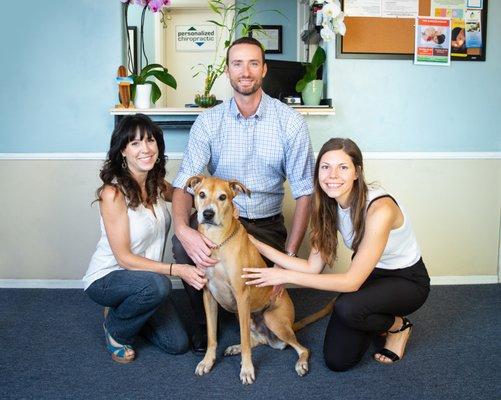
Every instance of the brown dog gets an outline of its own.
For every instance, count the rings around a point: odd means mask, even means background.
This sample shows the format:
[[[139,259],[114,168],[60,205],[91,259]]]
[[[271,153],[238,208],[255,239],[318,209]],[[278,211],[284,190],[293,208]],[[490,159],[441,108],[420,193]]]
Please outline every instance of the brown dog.
[[[246,285],[244,280],[241,276],[245,267],[266,268],[264,260],[249,239],[245,229],[234,215],[233,198],[239,193],[250,195],[250,191],[238,181],[229,182],[213,177],[195,176],[188,180],[185,189],[189,187],[193,189],[195,198],[195,206],[198,212],[199,231],[217,245],[212,252],[212,257],[219,260],[215,266],[207,269],[208,284],[204,288],[203,296],[207,322],[208,347],[204,359],[197,365],[195,372],[199,376],[209,372],[213,366],[216,358],[217,336],[217,303],[227,310],[238,314],[240,329],[241,343],[228,347],[225,351],[225,355],[234,355],[240,353],[242,358],[240,377],[243,384],[252,384],[256,378],[251,357],[251,348],[261,344],[267,344],[276,349],[284,349],[288,344],[296,350],[299,358],[294,367],[300,377],[308,372],[309,351],[297,341],[294,331],[328,314],[333,308],[334,300],[316,313],[294,324],[295,313],[292,301],[285,289],[281,296],[272,296],[272,287],[258,287]]]

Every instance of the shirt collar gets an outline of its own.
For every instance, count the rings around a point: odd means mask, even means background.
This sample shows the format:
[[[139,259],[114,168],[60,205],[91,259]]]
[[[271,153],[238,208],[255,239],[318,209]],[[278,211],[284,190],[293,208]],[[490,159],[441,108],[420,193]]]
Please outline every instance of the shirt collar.
[[[269,97],[263,90],[261,100],[255,113],[252,117],[256,117],[259,119],[261,119],[265,113],[269,102]],[[229,107],[231,115],[232,115],[236,118],[243,118],[243,117],[239,110],[235,100],[233,96],[230,101]]]

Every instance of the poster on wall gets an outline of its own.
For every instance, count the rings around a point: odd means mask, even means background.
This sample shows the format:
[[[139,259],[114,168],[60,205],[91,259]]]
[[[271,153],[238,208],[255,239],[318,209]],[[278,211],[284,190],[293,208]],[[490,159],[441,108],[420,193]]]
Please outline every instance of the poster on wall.
[[[421,65],[432,65],[449,66],[451,53],[451,20],[447,18],[416,17],[414,64]]]
[[[175,36],[176,44],[176,51],[185,52],[199,52],[216,51],[217,30],[216,27],[209,25],[176,25],[176,32]]]

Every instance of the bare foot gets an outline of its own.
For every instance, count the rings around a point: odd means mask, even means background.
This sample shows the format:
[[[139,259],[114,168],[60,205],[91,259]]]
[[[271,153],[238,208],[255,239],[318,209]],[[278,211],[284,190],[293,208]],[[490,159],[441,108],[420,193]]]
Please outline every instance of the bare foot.
[[[400,317],[396,317],[394,325],[397,325],[397,328],[391,329],[387,332],[386,342],[383,351],[374,354],[374,358],[379,362],[386,364],[389,364],[399,360],[403,357],[405,351],[406,345],[410,336],[412,324],[409,324],[404,330],[400,331],[405,325],[405,321]],[[393,359],[381,353],[386,349],[398,357],[397,359]],[[398,329],[399,331],[392,333],[389,331],[394,331]]]

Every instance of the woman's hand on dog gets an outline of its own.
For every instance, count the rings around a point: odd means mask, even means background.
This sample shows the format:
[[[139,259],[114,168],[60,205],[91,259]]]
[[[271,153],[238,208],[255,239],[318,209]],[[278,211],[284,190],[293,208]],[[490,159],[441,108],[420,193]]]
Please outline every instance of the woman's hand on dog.
[[[180,277],[180,278],[191,286],[198,290],[202,289],[205,285],[207,283],[207,279],[205,277],[205,269],[202,267],[194,266],[186,264],[177,264],[178,268],[177,267],[176,275]]]
[[[246,284],[249,285],[254,285],[258,287],[271,286],[281,285],[287,283],[286,276],[288,271],[281,268],[273,267],[275,268],[245,268],[242,270],[246,273],[242,275],[242,278],[247,279]]]

